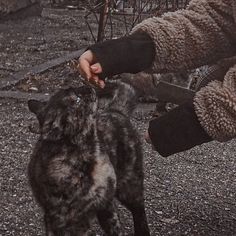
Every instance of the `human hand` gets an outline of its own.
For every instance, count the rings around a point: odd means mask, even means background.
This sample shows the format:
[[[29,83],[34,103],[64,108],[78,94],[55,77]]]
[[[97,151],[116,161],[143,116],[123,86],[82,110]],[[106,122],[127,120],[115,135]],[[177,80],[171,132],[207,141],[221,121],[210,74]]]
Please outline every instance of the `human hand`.
[[[144,135],[144,138],[147,143],[152,144],[148,131],[146,131]]]
[[[101,88],[104,88],[105,86],[105,85],[104,81],[99,78],[99,73],[100,75],[102,73],[102,69],[101,65],[97,60],[95,56],[92,52],[91,50],[87,50],[80,56],[79,61],[79,71],[82,77],[86,79],[89,82]]]

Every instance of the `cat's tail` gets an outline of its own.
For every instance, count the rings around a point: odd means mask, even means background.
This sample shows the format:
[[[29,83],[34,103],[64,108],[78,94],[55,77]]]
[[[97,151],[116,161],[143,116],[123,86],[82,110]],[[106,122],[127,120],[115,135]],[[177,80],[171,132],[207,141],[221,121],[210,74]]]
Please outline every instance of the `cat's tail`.
[[[117,89],[116,89],[112,100],[109,106],[109,110],[112,110],[117,111],[125,115],[130,115],[133,111],[135,108],[137,103],[138,97],[136,90],[133,87],[133,86],[127,83],[123,82],[116,82],[117,84]]]

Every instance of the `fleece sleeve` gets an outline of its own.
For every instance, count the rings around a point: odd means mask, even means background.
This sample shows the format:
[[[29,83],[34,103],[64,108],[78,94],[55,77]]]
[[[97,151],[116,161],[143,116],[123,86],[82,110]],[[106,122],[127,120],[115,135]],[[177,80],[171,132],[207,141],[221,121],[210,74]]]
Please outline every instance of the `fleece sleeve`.
[[[199,92],[197,92],[194,99],[195,111],[200,122],[200,123],[207,133],[214,139],[220,141],[227,141],[231,139],[236,137],[236,64],[226,73],[223,82],[219,81],[214,81],[210,82],[207,86],[202,88]]]
[[[140,32],[145,32],[150,36],[155,44],[155,58],[151,70],[157,72],[179,71],[179,70],[195,68],[207,64],[213,63],[224,57],[229,57],[235,54],[236,48],[236,26],[235,19],[236,5],[235,0],[192,0],[187,9],[165,14],[161,17],[156,17],[150,18],[137,25],[133,30],[133,33]]]

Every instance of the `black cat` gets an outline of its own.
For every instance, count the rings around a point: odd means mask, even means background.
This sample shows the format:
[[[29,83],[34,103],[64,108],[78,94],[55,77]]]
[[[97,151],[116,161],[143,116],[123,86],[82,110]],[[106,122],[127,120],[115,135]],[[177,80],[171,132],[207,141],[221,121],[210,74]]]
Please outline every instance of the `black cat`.
[[[140,140],[130,121],[129,116],[135,105],[136,94],[132,87],[124,83],[120,83],[110,104],[102,112],[98,112],[98,101],[95,91],[89,87],[70,88],[60,90],[46,103],[33,100],[28,101],[29,110],[36,114],[39,123],[40,135],[28,167],[30,184],[36,199],[45,212],[46,236],[84,236],[88,234],[92,222],[96,217],[107,236],[118,236],[123,235],[114,200],[115,196],[133,215],[135,236],[150,236],[144,207],[143,184],[142,152]]]

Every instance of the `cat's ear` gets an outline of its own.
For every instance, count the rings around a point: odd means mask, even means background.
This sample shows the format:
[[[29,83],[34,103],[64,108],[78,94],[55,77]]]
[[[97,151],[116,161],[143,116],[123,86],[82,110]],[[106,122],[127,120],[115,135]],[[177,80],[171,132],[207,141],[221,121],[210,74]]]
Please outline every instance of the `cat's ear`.
[[[46,106],[46,102],[43,102],[35,100],[31,99],[33,100],[29,100],[28,102],[28,106],[29,110],[37,116],[38,119],[40,117],[44,107]]]

